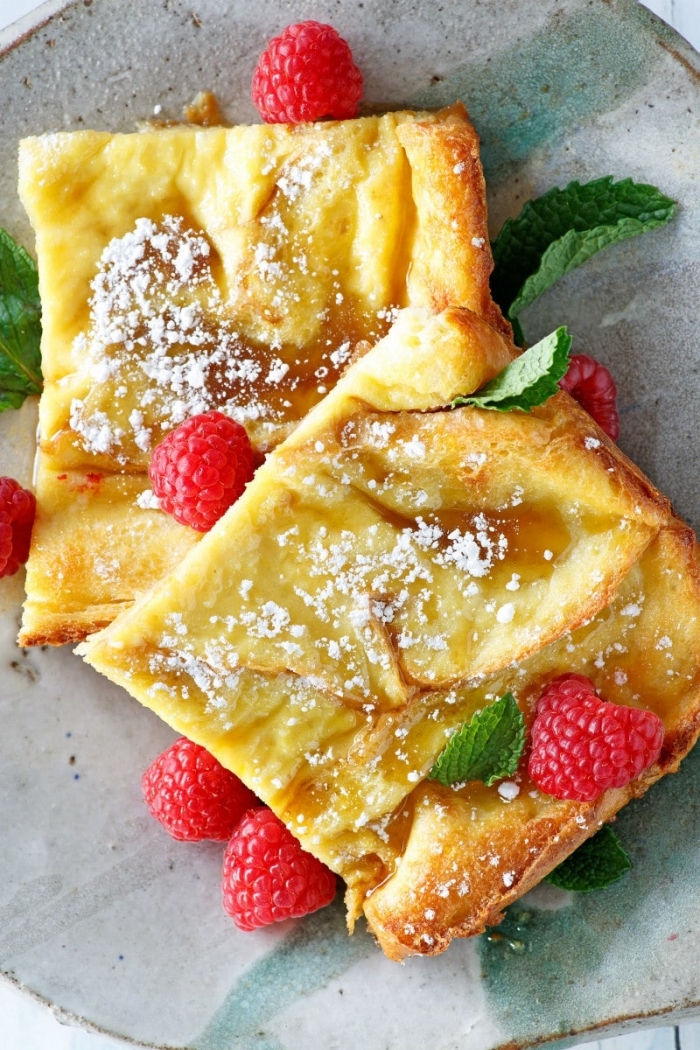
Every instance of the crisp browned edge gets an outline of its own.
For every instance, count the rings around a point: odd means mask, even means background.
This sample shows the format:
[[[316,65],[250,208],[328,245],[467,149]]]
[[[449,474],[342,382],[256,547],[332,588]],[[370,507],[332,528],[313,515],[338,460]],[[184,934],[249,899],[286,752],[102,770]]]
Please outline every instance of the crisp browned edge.
[[[75,623],[66,624],[52,631],[34,632],[27,632],[23,631],[18,635],[17,643],[20,648],[27,648],[49,646],[57,647],[66,644],[78,643],[84,640],[92,634],[107,627],[113,621],[108,619],[81,620]]]
[[[439,112],[453,115],[438,123],[417,121],[401,125],[397,130],[398,139],[408,154],[406,143],[430,135],[430,148],[423,152],[432,159],[431,171],[439,173],[445,195],[448,201],[453,197],[462,203],[462,195],[457,189],[462,180],[454,171],[456,158],[468,173],[465,181],[478,189],[470,201],[471,210],[469,219],[461,229],[468,228],[472,236],[476,230],[489,250],[476,249],[462,237],[464,254],[470,263],[473,275],[471,282],[480,294],[478,309],[474,303],[471,308],[501,334],[508,342],[513,343],[512,327],[490,295],[490,277],[494,267],[488,229],[488,211],[485,180],[480,155],[480,138],[463,103],[459,101]],[[461,299],[460,294],[448,295],[444,280],[439,288],[432,282],[427,282],[434,312],[438,312],[449,306],[468,304],[452,301]],[[449,154],[450,160],[446,169],[444,160]]]

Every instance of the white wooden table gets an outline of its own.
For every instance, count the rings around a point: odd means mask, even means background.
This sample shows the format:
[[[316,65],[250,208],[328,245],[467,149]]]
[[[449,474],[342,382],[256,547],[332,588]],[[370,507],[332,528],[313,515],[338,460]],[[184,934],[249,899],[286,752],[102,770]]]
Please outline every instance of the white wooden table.
[[[0,1050],[124,1050],[125,1043],[101,1035],[91,1034],[61,1025],[45,1007],[18,992],[8,984],[0,983]],[[700,1050],[700,1022],[673,1027],[656,1028],[580,1045],[579,1050],[684,1050]],[[670,24],[700,51],[700,0],[645,0],[645,5]],[[0,0],[0,30],[40,6],[36,0]]]

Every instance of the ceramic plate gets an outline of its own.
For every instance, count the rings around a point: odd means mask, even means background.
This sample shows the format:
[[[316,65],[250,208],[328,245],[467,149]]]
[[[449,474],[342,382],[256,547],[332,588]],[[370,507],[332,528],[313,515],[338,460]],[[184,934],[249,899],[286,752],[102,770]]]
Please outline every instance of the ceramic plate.
[[[139,790],[140,773],[173,736],[163,724],[64,650],[22,652],[13,645],[23,596],[20,577],[0,584],[0,702],[3,730],[0,740],[0,967],[6,976],[48,1002],[59,1016],[142,1044],[193,1050],[295,1050],[310,1046],[348,1050],[483,1050],[565,1038],[641,1018],[644,1023],[700,1008],[700,898],[697,872],[700,859],[700,752],[619,817],[618,831],[634,861],[632,874],[607,891],[577,897],[542,888],[511,908],[497,935],[455,944],[439,959],[388,963],[363,929],[348,939],[340,903],[303,921],[248,935],[239,933],[222,912],[219,896],[220,845],[173,843],[145,813]],[[562,281],[522,318],[530,341],[567,322],[579,352],[593,352],[612,368],[621,394],[622,446],[672,498],[679,514],[696,524],[699,518],[697,397],[700,210],[700,59],[680,38],[631,0],[364,0],[291,1],[199,0],[144,4],[137,0],[79,0],[56,14],[0,55],[0,224],[30,247],[33,239],[16,196],[16,148],[19,137],[66,128],[131,129],[157,105],[174,118],[201,87],[216,90],[230,121],[255,120],[248,94],[251,73],[264,41],[286,23],[312,17],[331,22],[350,40],[366,78],[366,101],[371,107],[437,106],[464,99],[482,136],[494,230],[528,198],[556,184],[608,174],[652,182],[680,202],[672,225],[608,250]],[[0,417],[0,472],[31,479],[34,405]]]

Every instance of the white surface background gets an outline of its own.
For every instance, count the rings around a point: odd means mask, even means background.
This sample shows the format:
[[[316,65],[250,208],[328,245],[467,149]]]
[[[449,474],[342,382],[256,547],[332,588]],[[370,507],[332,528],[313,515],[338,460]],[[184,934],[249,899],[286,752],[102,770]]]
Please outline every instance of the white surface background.
[[[60,1024],[46,1007],[23,995],[7,983],[0,983],[0,1050],[123,1050],[126,1044],[121,1041],[69,1028]],[[700,1050],[700,1023],[683,1025],[677,1028],[659,1028],[605,1040],[604,1050]],[[647,0],[645,5],[670,24],[700,51],[700,0]],[[0,0],[0,30],[26,15],[40,5],[34,0]],[[582,1045],[579,1050],[598,1050],[601,1046],[600,1041]]]

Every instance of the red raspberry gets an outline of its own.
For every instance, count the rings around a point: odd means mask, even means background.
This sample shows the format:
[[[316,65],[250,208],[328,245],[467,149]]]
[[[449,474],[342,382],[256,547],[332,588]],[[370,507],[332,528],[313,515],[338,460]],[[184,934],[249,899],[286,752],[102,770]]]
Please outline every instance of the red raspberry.
[[[9,477],[0,477],[0,577],[12,575],[18,571],[19,566],[27,561],[36,507],[36,501],[34,495]]]
[[[161,508],[181,523],[203,532],[208,531],[239,497],[253,474],[253,452],[245,428],[217,410],[189,418],[174,430],[153,451],[149,471],[154,493],[159,499]]]
[[[329,117],[339,120],[356,116],[363,87],[363,76],[354,63],[350,47],[331,26],[311,20],[289,26],[270,42],[260,58],[253,77],[251,98],[266,123],[299,123]]]
[[[249,931],[274,922],[303,916],[330,904],[336,893],[336,877],[323,863],[303,849],[300,844],[272,811],[265,807],[246,814],[235,831],[225,852],[222,883],[224,907],[239,929]]]
[[[141,783],[144,797],[151,813],[175,839],[182,841],[199,841],[205,839],[220,841],[228,840],[243,814],[257,803],[256,796],[232,773],[226,769],[202,746],[182,737],[177,740],[152,763],[143,775]]]
[[[542,791],[559,799],[592,801],[609,788],[622,788],[654,762],[660,753],[663,737],[663,724],[655,713],[601,700],[596,694],[592,682],[584,676],[568,673],[551,683],[539,701],[533,726],[528,771],[531,778]]]
[[[616,386],[609,369],[586,354],[573,354],[570,359],[569,369],[560,382],[560,387],[567,391],[585,409],[612,440],[616,441],[619,435],[619,420],[616,403]]]

